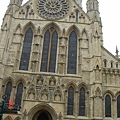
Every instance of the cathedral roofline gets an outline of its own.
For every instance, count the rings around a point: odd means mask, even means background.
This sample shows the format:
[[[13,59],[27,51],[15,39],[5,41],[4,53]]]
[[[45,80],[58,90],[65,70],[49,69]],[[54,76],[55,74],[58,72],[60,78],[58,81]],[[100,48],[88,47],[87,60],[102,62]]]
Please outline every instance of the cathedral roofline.
[[[116,55],[114,55],[103,46],[101,46],[108,54],[112,56],[112,57],[120,62],[120,59],[116,57],[114,56]]]

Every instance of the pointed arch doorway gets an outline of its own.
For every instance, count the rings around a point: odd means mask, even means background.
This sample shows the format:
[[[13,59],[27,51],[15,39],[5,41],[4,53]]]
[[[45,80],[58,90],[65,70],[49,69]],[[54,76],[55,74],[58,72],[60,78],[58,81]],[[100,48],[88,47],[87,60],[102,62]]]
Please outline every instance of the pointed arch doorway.
[[[41,110],[39,111],[34,115],[33,120],[52,120],[52,118],[49,112],[45,110]]]
[[[57,120],[57,114],[53,107],[48,104],[42,103],[40,104],[35,105],[32,109],[31,107],[31,109],[28,113],[28,120]]]

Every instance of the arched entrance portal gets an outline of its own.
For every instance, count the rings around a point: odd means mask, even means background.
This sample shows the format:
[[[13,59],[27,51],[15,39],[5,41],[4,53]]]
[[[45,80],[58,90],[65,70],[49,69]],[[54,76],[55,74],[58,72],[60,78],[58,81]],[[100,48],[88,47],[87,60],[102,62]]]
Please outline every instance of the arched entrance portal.
[[[41,110],[37,112],[34,116],[32,120],[52,120],[52,118],[49,112],[45,110]]]
[[[31,109],[28,113],[28,120],[57,120],[57,114],[55,110],[54,111],[53,107],[48,104],[42,103],[43,104],[38,104],[36,105],[32,108]]]
[[[40,114],[37,120],[49,120],[49,118],[47,114],[43,112],[43,113]]]

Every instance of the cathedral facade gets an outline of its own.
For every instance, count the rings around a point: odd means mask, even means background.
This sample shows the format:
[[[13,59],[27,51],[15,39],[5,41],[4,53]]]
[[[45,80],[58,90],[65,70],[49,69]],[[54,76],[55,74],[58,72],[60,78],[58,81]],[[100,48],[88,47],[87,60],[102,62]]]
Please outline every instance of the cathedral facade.
[[[4,17],[0,33],[0,97],[2,101],[2,95],[8,95],[4,103],[8,103],[9,99],[13,100],[14,104],[21,107],[20,111],[11,118],[8,114],[3,114],[3,120],[67,120],[120,120],[120,61],[118,55],[114,56],[103,46],[103,39],[102,26],[99,9],[99,4],[97,0],[88,0],[86,4],[87,8],[87,12],[85,13],[82,8],[82,0],[30,0],[23,5],[22,4],[22,0],[10,0],[10,3]]]

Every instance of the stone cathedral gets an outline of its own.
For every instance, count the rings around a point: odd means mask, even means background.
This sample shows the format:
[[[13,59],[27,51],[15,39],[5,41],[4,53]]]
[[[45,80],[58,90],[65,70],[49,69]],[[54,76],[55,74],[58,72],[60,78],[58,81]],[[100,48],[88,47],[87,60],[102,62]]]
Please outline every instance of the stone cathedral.
[[[4,17],[0,32],[0,100],[2,100],[2,96],[6,94],[5,104],[7,104],[10,99],[14,101],[14,105],[21,107],[19,112],[11,117],[7,114],[3,114],[3,120],[120,120],[120,61],[117,48],[116,51],[116,55],[111,54],[103,45],[103,41],[102,24],[99,9],[99,2],[96,0],[88,0],[86,4],[87,12],[84,12],[82,8],[82,0],[30,0],[23,5],[22,4],[22,0],[10,0],[9,4]]]

